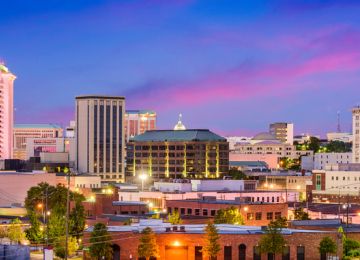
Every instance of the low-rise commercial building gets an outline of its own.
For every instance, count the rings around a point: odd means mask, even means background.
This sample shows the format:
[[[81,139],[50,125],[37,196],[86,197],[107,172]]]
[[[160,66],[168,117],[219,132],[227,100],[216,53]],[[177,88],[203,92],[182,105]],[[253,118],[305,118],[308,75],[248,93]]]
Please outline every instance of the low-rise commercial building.
[[[249,143],[239,143],[234,145],[235,148],[233,153],[238,154],[251,154],[266,155],[270,154],[279,156],[280,157],[287,157],[293,159],[298,159],[302,156],[311,155],[314,153],[312,151],[302,150],[297,150],[295,145],[284,143],[278,140],[275,136],[268,133],[260,133],[253,137]]]
[[[174,226],[169,223],[164,223],[160,220],[140,220],[140,222],[127,226],[107,226],[111,236],[113,254],[120,257],[120,259],[138,259],[138,249],[141,232],[144,228],[149,227],[154,231],[159,249],[159,259],[170,260],[179,259],[188,260],[193,259],[197,260],[204,259],[205,255],[203,248],[206,244],[205,228],[207,224],[187,225],[176,225]],[[259,246],[260,239],[265,235],[265,230],[261,227],[219,224],[221,225],[215,225],[219,233],[219,240],[220,250],[217,255],[217,260],[226,260],[237,259],[241,260],[254,259],[274,259],[271,254],[261,253]],[[318,248],[321,240],[327,236],[331,237],[338,245],[339,252],[342,252],[342,243],[337,231],[327,232],[316,230],[288,229],[282,229],[281,233],[284,237],[286,241],[286,246],[282,254],[277,255],[283,260],[298,259],[296,260],[315,259],[320,259],[320,254]],[[90,243],[90,234],[92,226],[86,232],[83,240],[85,245]]]
[[[352,163],[352,154],[353,153],[350,152],[346,153],[316,153],[314,156],[314,169],[317,170],[321,170],[327,168],[325,167],[329,165],[342,164],[347,164]]]
[[[287,203],[280,203],[280,201],[269,203],[260,201],[256,202],[244,202],[239,200],[216,200],[216,198],[209,197],[201,200],[166,200],[166,208],[168,213],[177,212],[182,216],[198,216],[214,218],[220,209],[226,209],[230,207],[234,207],[238,209],[244,220],[245,225],[256,226],[266,226],[272,221],[281,218],[288,218],[288,208]]]

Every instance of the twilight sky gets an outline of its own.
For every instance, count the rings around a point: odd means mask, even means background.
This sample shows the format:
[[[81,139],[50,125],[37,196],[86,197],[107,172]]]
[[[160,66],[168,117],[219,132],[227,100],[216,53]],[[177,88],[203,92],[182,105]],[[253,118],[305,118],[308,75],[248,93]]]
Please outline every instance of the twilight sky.
[[[268,129],[268,124],[273,121],[294,121],[296,133],[308,132],[318,134],[336,130],[336,112],[341,111],[342,130],[351,131],[351,107],[360,103],[360,1],[308,0],[241,1],[237,0],[143,0],[134,1],[66,0],[12,0],[1,3],[0,22],[0,56],[17,78],[15,85],[16,123],[59,123],[66,126],[74,113],[74,96],[86,94],[121,95],[126,97],[127,109],[152,109],[158,111],[158,128],[172,128],[176,122],[178,113],[182,112],[184,124],[189,128],[209,128],[223,135],[251,135]]]

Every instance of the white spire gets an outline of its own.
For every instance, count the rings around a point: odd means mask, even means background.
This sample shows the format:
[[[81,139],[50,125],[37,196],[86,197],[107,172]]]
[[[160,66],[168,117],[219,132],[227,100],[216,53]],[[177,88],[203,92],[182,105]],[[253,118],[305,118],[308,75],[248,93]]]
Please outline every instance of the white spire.
[[[182,115],[180,112],[179,117],[177,124],[174,126],[174,130],[186,130],[186,127],[183,125],[182,120]]]

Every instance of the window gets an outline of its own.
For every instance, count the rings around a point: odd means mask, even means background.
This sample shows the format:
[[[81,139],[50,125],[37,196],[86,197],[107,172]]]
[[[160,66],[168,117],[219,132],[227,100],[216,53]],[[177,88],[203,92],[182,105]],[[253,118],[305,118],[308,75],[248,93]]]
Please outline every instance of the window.
[[[267,215],[267,220],[273,220],[273,212],[268,212]]]
[[[275,219],[277,219],[281,218],[281,212],[275,212]]]
[[[290,260],[290,248],[289,246],[285,246],[283,249],[282,258],[282,260]]]
[[[253,260],[261,260],[261,254],[260,247],[258,246],[254,246],[253,249]]]
[[[192,209],[191,208],[187,208],[187,215],[192,215]]]
[[[195,246],[195,260],[203,260],[202,247],[200,246]]]
[[[216,210],[211,210],[211,216],[215,216],[216,214]]]
[[[303,246],[298,246],[297,249],[297,260],[305,260],[305,247]]]
[[[254,213],[247,213],[247,220],[254,220]]]
[[[208,209],[203,209],[203,216],[208,216]]]
[[[224,246],[224,260],[232,260],[232,247],[230,246]]]
[[[200,215],[200,209],[195,209],[195,215],[198,216]]]
[[[262,218],[262,212],[256,212],[255,217],[256,220],[261,220]]]
[[[185,208],[180,208],[180,213],[181,215],[185,215]]]
[[[321,190],[321,175],[320,174],[316,174],[316,190]]]
[[[246,245],[244,244],[240,244],[239,247],[239,252],[238,259],[241,260],[246,260]]]

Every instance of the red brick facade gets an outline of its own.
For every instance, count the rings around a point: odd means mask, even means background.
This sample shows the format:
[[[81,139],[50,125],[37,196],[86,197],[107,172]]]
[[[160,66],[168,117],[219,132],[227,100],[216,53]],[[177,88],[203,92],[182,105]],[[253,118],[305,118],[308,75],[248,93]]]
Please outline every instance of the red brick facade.
[[[204,234],[179,233],[164,233],[156,235],[158,244],[160,251],[160,257],[157,259],[174,260],[182,260],[207,259],[205,255],[201,258],[195,258],[195,247],[201,247],[205,245]],[[259,234],[221,234],[220,239],[221,251],[218,253],[217,260],[250,260],[254,259],[254,247],[258,245],[261,235]],[[290,250],[290,255],[288,259],[294,260],[299,259],[313,260],[320,259],[320,254],[318,250],[319,243],[323,237],[328,236],[332,237],[339,245],[338,252],[342,252],[341,239],[337,238],[336,233],[317,233],[294,233],[290,235],[284,235]],[[120,260],[137,259],[137,250],[139,243],[140,233],[128,232],[116,233],[112,233],[112,241],[120,247]],[[176,257],[170,252],[173,248],[175,251],[177,247],[185,252],[180,258]],[[224,255],[225,245],[229,250],[231,246],[231,256],[225,257]],[[304,247],[304,258],[298,258],[296,253]],[[84,238],[84,244],[89,246],[89,234],[87,233]],[[246,253],[240,257],[239,253],[241,244],[243,249],[242,252]],[[282,260],[282,255],[276,255],[276,260]],[[262,254],[262,259],[267,259],[267,254]]]
[[[188,216],[193,216],[214,217],[219,209],[225,209],[233,206],[239,209],[239,210],[243,216],[246,225],[255,226],[264,226],[268,225],[271,221],[276,219],[280,217],[287,217],[288,207],[286,203],[280,203],[264,204],[258,203],[250,204],[231,204],[215,203],[210,201],[192,200],[167,200],[166,203],[167,211],[170,213],[174,211],[178,211],[181,215]]]

